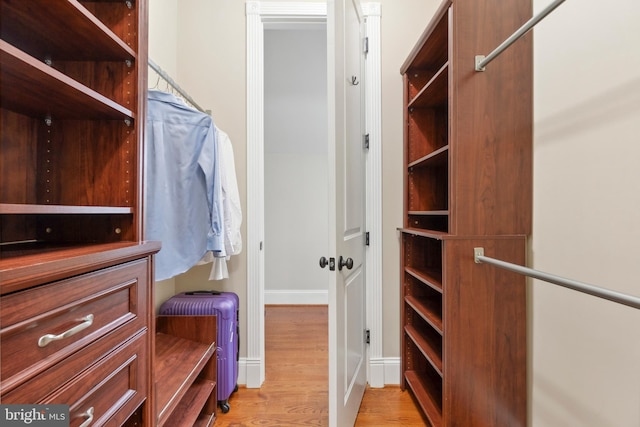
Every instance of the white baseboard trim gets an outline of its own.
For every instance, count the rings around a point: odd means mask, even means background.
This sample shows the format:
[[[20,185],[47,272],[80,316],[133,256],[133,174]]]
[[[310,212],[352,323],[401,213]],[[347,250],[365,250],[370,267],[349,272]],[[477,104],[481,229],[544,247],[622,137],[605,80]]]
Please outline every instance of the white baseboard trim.
[[[238,384],[244,385],[248,388],[261,388],[263,380],[261,372],[261,366],[260,360],[250,360],[246,358],[241,358],[238,362]]]
[[[370,376],[369,383],[372,388],[382,388],[387,385],[400,385],[400,358],[380,358],[370,361]],[[259,362],[255,361],[252,363],[248,362],[246,358],[240,358],[238,368],[238,384],[247,386],[247,388],[260,388],[261,384],[259,366]]]
[[[385,384],[385,362],[384,358],[371,358],[369,362],[369,372],[368,383],[371,388],[383,388]]]
[[[238,362],[238,378],[237,383],[240,385],[247,385],[246,360],[245,358],[240,358]]]
[[[324,290],[265,290],[264,295],[266,305],[328,305],[328,291]]]
[[[378,358],[370,360],[369,369],[369,386],[373,388],[383,388],[388,385],[399,385],[401,377],[400,370],[401,370],[400,363],[400,358]]]
[[[401,361],[399,357],[395,358],[384,358],[384,385],[400,385],[401,379]]]

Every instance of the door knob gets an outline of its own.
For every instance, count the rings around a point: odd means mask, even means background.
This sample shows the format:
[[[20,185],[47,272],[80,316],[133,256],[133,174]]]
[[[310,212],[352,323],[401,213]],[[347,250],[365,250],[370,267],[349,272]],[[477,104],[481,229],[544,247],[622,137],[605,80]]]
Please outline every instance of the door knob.
[[[321,268],[325,268],[328,264],[329,263],[326,257],[322,256],[319,261],[319,264]]]
[[[330,258],[328,259],[324,256],[320,258],[319,262],[320,268],[325,268],[328,264],[330,270],[333,271],[335,270],[335,258]]]
[[[350,270],[351,269],[353,268],[353,259],[351,258],[347,258],[346,260],[341,256],[340,255],[338,265],[338,269],[341,271],[343,267],[345,267]]]

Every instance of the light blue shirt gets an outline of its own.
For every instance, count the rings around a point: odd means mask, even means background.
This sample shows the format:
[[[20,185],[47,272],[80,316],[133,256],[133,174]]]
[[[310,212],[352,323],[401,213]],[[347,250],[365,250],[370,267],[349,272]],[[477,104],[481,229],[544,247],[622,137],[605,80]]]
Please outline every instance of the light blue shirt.
[[[188,106],[174,95],[149,89],[145,137],[145,201],[144,210],[145,240],[161,240],[162,248],[156,257],[155,280],[164,280],[186,271],[196,264],[209,251],[224,251],[223,226],[223,212],[221,202],[221,183],[219,170],[215,126],[211,117]]]

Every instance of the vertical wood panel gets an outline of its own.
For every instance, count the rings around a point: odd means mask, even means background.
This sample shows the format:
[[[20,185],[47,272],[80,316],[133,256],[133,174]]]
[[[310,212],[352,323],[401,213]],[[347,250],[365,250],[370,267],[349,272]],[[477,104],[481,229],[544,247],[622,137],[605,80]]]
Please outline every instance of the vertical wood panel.
[[[485,72],[475,72],[474,55],[489,53],[523,24],[531,15],[530,1],[506,2],[499,0],[461,0],[453,2],[453,69],[452,89],[455,114],[452,118],[452,154],[459,169],[450,171],[457,178],[451,191],[455,207],[456,233],[462,235],[531,234],[532,209],[532,134],[533,112],[532,89],[532,34],[527,35],[490,64]]]
[[[454,239],[445,241],[444,279],[445,311],[444,315],[445,343],[445,399],[445,425],[472,426],[498,426],[513,427],[526,425],[526,277],[487,265],[473,263],[473,247],[483,247],[490,256],[521,265],[525,263],[525,240],[522,236],[510,238]]]

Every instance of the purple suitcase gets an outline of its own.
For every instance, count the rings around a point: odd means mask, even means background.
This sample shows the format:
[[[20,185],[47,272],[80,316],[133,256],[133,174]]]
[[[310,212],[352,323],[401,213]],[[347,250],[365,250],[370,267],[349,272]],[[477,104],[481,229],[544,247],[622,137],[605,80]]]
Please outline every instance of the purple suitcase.
[[[197,291],[177,294],[166,301],[160,307],[159,314],[164,315],[217,315],[217,339],[217,399],[223,413],[227,413],[230,409],[228,401],[231,394],[237,390],[239,347],[239,299],[236,293],[230,292],[204,291]]]

